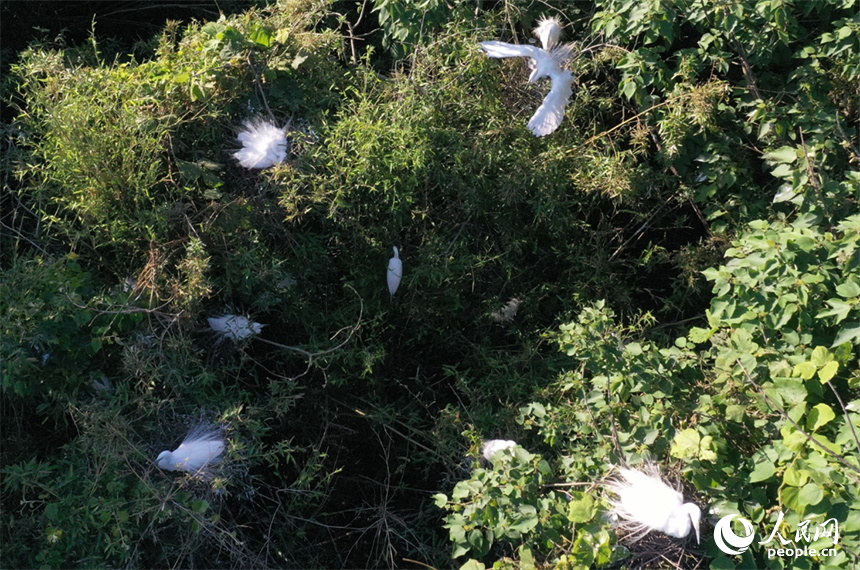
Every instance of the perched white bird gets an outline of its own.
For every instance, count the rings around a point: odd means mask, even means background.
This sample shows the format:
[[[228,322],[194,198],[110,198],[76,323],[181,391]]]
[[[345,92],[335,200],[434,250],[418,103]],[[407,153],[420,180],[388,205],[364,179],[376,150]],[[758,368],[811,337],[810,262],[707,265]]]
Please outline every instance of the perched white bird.
[[[223,435],[220,429],[204,426],[191,431],[177,449],[171,452],[166,450],[160,453],[156,461],[157,467],[169,471],[182,471],[194,473],[202,472],[205,467],[214,465],[220,462],[225,446]]]
[[[510,449],[516,447],[516,442],[511,440],[486,440],[482,449],[482,456],[487,462],[491,462],[492,458],[494,454],[505,449]]]
[[[238,340],[246,338],[254,334],[260,334],[262,329],[265,325],[253,322],[245,316],[228,314],[220,317],[207,318],[210,328],[224,338],[229,338],[232,340]]]
[[[491,316],[493,320],[499,323],[506,323],[512,321],[515,317],[518,311],[521,301],[517,298],[512,298],[503,306],[497,311],[492,312]]]
[[[683,495],[677,490],[672,488],[663,481],[656,466],[649,465],[645,467],[647,473],[637,470],[617,467],[618,477],[606,483],[607,489],[616,495],[617,499],[610,501],[613,507],[612,513],[619,527],[630,535],[632,541],[637,541],[650,532],[655,530],[676,538],[684,538],[690,533],[691,529],[695,530],[697,544],[700,540],[699,531],[701,509],[693,503],[684,503]]]
[[[487,56],[494,58],[523,57],[531,58],[533,68],[527,82],[532,83],[544,77],[550,77],[553,86],[529,122],[528,127],[535,136],[545,136],[555,131],[563,120],[565,109],[572,94],[572,85],[575,79],[572,73],[561,68],[571,56],[574,48],[572,44],[559,45],[560,27],[558,20],[545,18],[539,22],[539,26],[533,32],[541,41],[543,47],[513,44],[497,41],[484,41],[481,45]]]
[[[403,271],[402,268],[402,262],[399,256],[399,250],[395,245],[393,248],[394,256],[389,260],[387,272],[387,281],[389,292],[392,297],[396,292],[399,286],[402,276]]]
[[[244,122],[244,130],[240,131],[237,137],[244,147],[233,154],[243,167],[251,169],[264,169],[283,162],[286,158],[289,145],[286,134],[286,128],[279,128],[261,117]]]

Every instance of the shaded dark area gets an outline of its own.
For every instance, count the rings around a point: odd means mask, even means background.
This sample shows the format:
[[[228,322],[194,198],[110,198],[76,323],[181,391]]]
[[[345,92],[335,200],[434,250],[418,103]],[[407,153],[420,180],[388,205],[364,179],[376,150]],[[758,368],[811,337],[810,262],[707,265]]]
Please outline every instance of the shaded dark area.
[[[131,49],[136,43],[148,41],[159,34],[168,20],[183,22],[217,20],[221,14],[229,15],[239,13],[256,6],[266,6],[268,0],[252,0],[126,1],[54,1],[6,0],[0,4],[0,75],[6,76],[10,65],[17,59],[17,54],[34,41],[41,40],[51,41],[61,36],[67,45],[79,45],[94,34],[100,48],[120,53]],[[6,105],[0,105],[0,121],[12,120]]]

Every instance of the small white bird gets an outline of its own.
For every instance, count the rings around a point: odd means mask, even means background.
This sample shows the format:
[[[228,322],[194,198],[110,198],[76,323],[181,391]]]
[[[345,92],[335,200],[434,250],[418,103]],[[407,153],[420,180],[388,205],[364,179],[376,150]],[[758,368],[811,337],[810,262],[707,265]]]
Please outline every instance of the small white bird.
[[[389,260],[387,272],[387,282],[390,295],[393,297],[399,286],[403,273],[402,266],[402,262],[399,256],[399,250],[395,245],[393,248],[394,256]]]
[[[491,318],[498,323],[508,323],[514,319],[522,302],[517,298],[512,298],[503,306],[498,310],[491,313]]]
[[[260,334],[262,329],[265,325],[253,322],[245,316],[228,314],[220,317],[206,318],[212,330],[219,334],[223,338],[229,338],[232,340],[238,340],[246,338],[254,334]]]
[[[672,488],[661,479],[658,467],[648,464],[645,468],[647,474],[638,470],[617,467],[618,477],[606,483],[607,489],[616,495],[617,499],[609,502],[614,506],[612,513],[619,527],[630,535],[633,542],[642,538],[651,531],[655,530],[676,538],[685,538],[694,528],[697,542],[700,543],[699,528],[701,509],[693,503],[684,503],[683,495],[677,490]]]
[[[233,154],[243,167],[251,169],[264,169],[283,162],[286,158],[289,146],[286,134],[287,127],[279,128],[272,123],[261,117],[244,122],[244,130],[240,131],[237,137],[244,147]]]
[[[166,450],[160,453],[155,461],[159,468],[169,471],[183,471],[193,473],[201,473],[205,467],[214,465],[220,462],[225,445],[221,429],[205,426],[193,430],[189,433],[177,449],[171,452]]]
[[[491,462],[492,458],[494,454],[505,449],[510,449],[516,447],[516,442],[511,440],[486,440],[482,449],[482,456],[487,462]]]
[[[523,57],[531,57],[533,69],[527,82],[532,83],[543,77],[549,77],[553,85],[541,104],[527,125],[533,134],[540,137],[545,136],[555,131],[563,120],[565,109],[572,94],[572,85],[575,78],[571,72],[561,68],[572,55],[574,48],[572,44],[558,45],[561,32],[560,23],[555,18],[543,18],[533,32],[541,41],[543,47],[513,44],[497,41],[486,41],[480,43],[487,56],[494,58]]]

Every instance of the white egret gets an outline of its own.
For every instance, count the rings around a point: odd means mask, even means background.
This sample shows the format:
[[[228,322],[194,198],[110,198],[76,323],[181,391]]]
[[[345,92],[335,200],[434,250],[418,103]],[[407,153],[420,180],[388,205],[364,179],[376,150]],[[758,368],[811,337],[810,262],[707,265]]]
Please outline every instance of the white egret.
[[[229,338],[232,340],[240,340],[248,337],[254,334],[260,334],[262,329],[265,325],[253,322],[245,316],[228,314],[220,317],[206,318],[212,330],[219,334],[223,338]]]
[[[515,317],[518,311],[521,301],[517,298],[512,298],[503,306],[498,310],[491,313],[493,320],[499,323],[506,323],[512,321]]]
[[[244,122],[244,130],[240,131],[237,137],[244,147],[233,154],[243,167],[251,169],[264,169],[280,163],[286,159],[289,146],[286,134],[287,127],[279,128],[271,122],[261,117]]]
[[[535,113],[529,121],[528,126],[533,134],[540,137],[545,136],[555,131],[563,120],[565,109],[572,94],[572,85],[575,79],[572,73],[561,68],[571,56],[574,49],[572,44],[559,45],[558,42],[561,32],[559,21],[553,18],[544,18],[533,32],[541,41],[543,47],[513,44],[497,41],[486,41],[480,43],[487,56],[494,58],[523,57],[530,57],[533,68],[527,82],[532,83],[543,77],[549,77],[552,83],[552,87]]]
[[[491,462],[493,455],[502,450],[516,447],[517,443],[511,440],[494,440],[486,440],[482,449],[482,456],[487,462]]]
[[[389,260],[387,272],[387,282],[390,295],[393,297],[399,286],[403,273],[402,262],[399,256],[399,250],[395,245],[393,248],[394,256]]]
[[[204,426],[191,431],[175,451],[165,450],[158,455],[156,463],[159,468],[169,471],[183,471],[193,473],[202,473],[207,466],[212,466],[220,462],[225,446],[224,438],[220,428]]]
[[[658,531],[673,537],[682,538],[688,536],[691,530],[695,530],[697,543],[700,543],[699,526],[701,515],[701,509],[693,503],[685,503],[681,493],[664,482],[656,466],[648,465],[645,469],[647,473],[638,470],[623,468],[617,468],[618,477],[606,483],[607,489],[616,495],[617,499],[610,501],[613,507],[612,513],[619,527],[628,534],[633,542],[642,538],[651,531]]]

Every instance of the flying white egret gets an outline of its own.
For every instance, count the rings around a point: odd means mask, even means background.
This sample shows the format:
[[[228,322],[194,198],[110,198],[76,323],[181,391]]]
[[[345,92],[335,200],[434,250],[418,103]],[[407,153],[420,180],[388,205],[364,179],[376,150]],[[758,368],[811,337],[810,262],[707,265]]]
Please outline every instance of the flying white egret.
[[[268,325],[264,325],[251,321],[246,316],[228,314],[220,317],[215,317],[207,318],[210,327],[223,338],[229,338],[232,340],[238,340],[246,338],[254,334],[260,334],[263,327]]]
[[[528,126],[533,134],[540,137],[545,136],[555,131],[562,122],[566,106],[572,94],[572,85],[575,79],[571,72],[561,68],[572,55],[574,48],[572,44],[558,45],[561,32],[559,21],[553,18],[544,18],[533,32],[541,41],[543,47],[513,44],[497,41],[487,41],[480,43],[487,56],[494,58],[523,57],[530,57],[533,68],[527,82],[532,83],[544,77],[549,77],[552,82],[552,87],[535,113],[529,121]]]
[[[655,530],[676,538],[683,538],[689,535],[691,529],[695,530],[697,543],[700,543],[699,526],[701,515],[701,509],[693,503],[685,503],[682,493],[664,483],[656,466],[648,464],[645,468],[647,473],[638,470],[623,468],[617,468],[618,477],[606,483],[607,489],[616,495],[617,499],[610,501],[613,507],[612,513],[619,527],[628,534],[634,543],[650,532]]]
[[[395,245],[393,248],[394,256],[389,260],[387,272],[387,282],[390,295],[393,297],[399,286],[403,273],[402,262],[399,256],[399,250]]]
[[[175,451],[164,450],[157,456],[156,463],[159,468],[169,471],[183,471],[193,473],[201,473],[207,467],[219,463],[225,447],[225,442],[220,428],[204,426],[192,430]]]
[[[280,163],[286,159],[289,146],[286,134],[287,127],[280,128],[271,122],[260,117],[244,122],[244,130],[240,131],[237,137],[244,147],[233,154],[243,167],[251,169],[264,169]]]
[[[491,462],[493,455],[502,450],[516,447],[517,443],[511,440],[486,440],[482,449],[482,456],[487,462]]]

